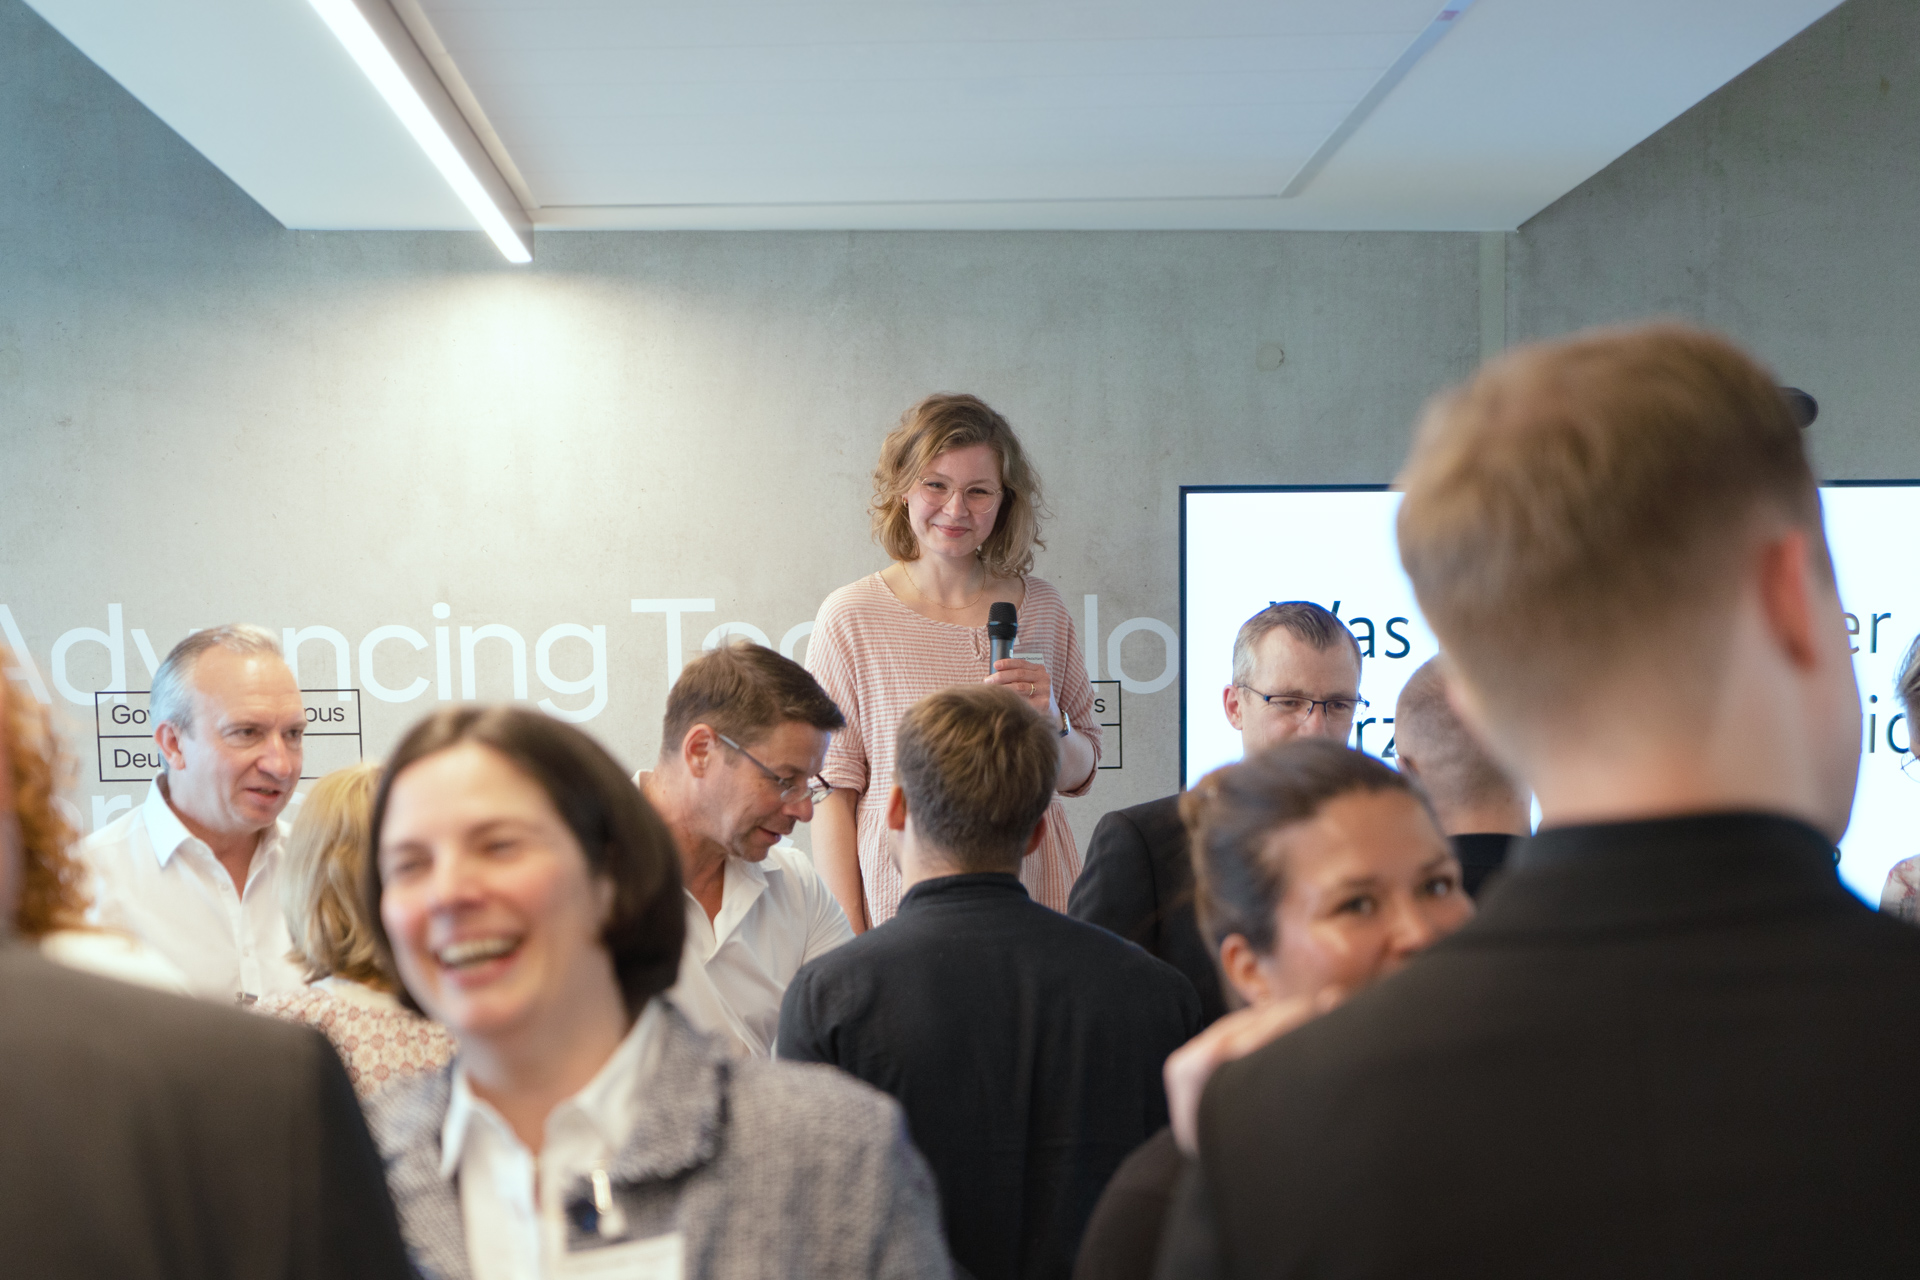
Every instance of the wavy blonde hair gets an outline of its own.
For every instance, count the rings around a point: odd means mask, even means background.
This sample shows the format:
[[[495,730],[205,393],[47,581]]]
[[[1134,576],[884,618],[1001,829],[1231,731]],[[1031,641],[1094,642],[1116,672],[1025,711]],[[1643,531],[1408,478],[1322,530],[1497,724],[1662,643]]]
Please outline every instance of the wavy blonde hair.
[[[1035,550],[1046,547],[1040,536],[1041,519],[1050,514],[1044,503],[1040,481],[1007,420],[977,397],[967,394],[942,393],[929,396],[907,410],[885,439],[873,474],[874,496],[870,509],[874,538],[892,559],[907,562],[920,555],[907,512],[906,496],[935,458],[954,449],[986,443],[999,457],[1003,493],[994,529],[976,553],[994,577],[1022,576],[1032,570]]]
[[[54,931],[82,927],[88,902],[85,871],[72,850],[78,834],[61,809],[57,798],[73,777],[74,767],[55,731],[50,711],[15,681],[9,679],[4,715],[0,715],[0,732],[7,740],[18,821],[22,862],[14,927],[22,938],[33,942]],[[0,645],[0,673],[16,666],[14,656]]]
[[[394,986],[380,964],[375,942],[362,916],[363,882],[369,859],[371,814],[381,766],[376,762],[365,762],[329,773],[316,782],[297,811],[287,840],[280,878],[281,905],[293,944],[288,958],[304,968],[307,981],[334,976],[390,992]]]

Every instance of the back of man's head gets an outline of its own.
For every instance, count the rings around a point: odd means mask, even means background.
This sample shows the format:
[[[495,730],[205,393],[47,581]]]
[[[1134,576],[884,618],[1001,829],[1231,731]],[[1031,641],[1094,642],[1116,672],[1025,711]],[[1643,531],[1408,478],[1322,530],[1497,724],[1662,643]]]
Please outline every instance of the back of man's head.
[[[696,724],[702,724],[744,746],[787,723],[801,723],[828,733],[844,728],[846,719],[825,691],[801,665],[765,647],[739,638],[704,654],[687,664],[668,695],[659,757],[664,764],[678,759],[687,734]]]
[[[1057,778],[1059,745],[1054,727],[1007,687],[978,684],[957,686],[928,696],[911,708],[897,732],[896,779],[907,801],[908,820],[922,849],[934,853],[956,873],[1017,872],[1032,835],[1050,804]]]
[[[1406,768],[1416,776],[1434,806],[1444,831],[1451,835],[1470,829],[1456,825],[1453,816],[1517,803],[1517,788],[1457,715],[1448,699],[1443,658],[1429,659],[1410,676],[1399,694],[1394,723],[1396,750]]]
[[[1680,325],[1664,324],[1593,332],[1515,350],[1429,406],[1399,483],[1406,493],[1398,518],[1399,550],[1426,618],[1493,727],[1539,727],[1567,708],[1631,696],[1640,714],[1675,721],[1703,711],[1720,657],[1712,640],[1743,584],[1742,566],[1760,542],[1795,526],[1807,532],[1822,573],[1830,577],[1817,495],[1800,432],[1769,373],[1722,338]]]

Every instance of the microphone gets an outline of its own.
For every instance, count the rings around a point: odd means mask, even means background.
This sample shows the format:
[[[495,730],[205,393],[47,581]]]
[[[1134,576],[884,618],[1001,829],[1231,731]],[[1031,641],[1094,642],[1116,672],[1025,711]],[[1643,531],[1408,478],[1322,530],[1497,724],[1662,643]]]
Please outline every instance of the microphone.
[[[1010,602],[1000,601],[990,605],[987,628],[990,644],[990,674],[993,669],[991,664],[1009,657],[1018,632],[1017,613],[1016,607]]]

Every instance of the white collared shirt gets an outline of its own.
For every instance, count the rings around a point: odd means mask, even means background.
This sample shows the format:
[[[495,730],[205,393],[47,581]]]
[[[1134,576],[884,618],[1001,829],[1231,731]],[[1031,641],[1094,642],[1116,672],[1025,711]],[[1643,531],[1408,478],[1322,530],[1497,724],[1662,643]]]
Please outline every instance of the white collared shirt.
[[[285,829],[279,822],[264,831],[250,864],[244,891],[236,894],[232,878],[206,843],[192,836],[168,803],[161,780],[156,779],[142,805],[85,839],[79,852],[91,875],[90,923],[128,933],[170,961],[185,977],[190,992],[206,998],[233,1000],[301,990],[305,983],[301,970],[286,958],[292,944],[280,906],[276,876]]]
[[[661,1013],[658,1001],[650,1001],[630,1032],[586,1087],[558,1105],[547,1115],[540,1154],[534,1155],[497,1111],[474,1093],[457,1059],[443,1132],[441,1176],[452,1178],[456,1173],[472,1280],[530,1280],[557,1275],[566,1247],[565,1205],[568,1192],[618,1155],[639,1120],[643,1084],[659,1063]]]
[[[840,906],[807,855],[791,843],[772,847],[764,861],[756,863],[729,857],[724,872],[721,911],[711,920],[692,892],[686,892],[687,932],[678,980],[669,996],[699,1029],[730,1038],[739,1052],[764,1057],[773,1056],[783,994],[803,964],[851,940],[854,935]]]

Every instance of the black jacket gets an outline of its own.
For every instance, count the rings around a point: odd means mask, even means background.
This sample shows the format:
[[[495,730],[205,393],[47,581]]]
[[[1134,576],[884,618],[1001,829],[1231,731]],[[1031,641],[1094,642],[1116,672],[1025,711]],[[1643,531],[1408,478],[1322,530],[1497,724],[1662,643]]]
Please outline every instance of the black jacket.
[[[1837,879],[1832,845],[1812,829],[1781,817],[1739,814],[1550,830],[1521,846],[1475,922],[1352,1002],[1217,1073],[1201,1104],[1201,1175],[1177,1200],[1167,1242],[1210,1236],[1225,1275],[1347,1277],[1784,1277],[1912,1274],[1920,1182],[1920,931],[1869,911]]]
[[[1086,862],[1070,894],[1067,914],[1115,933],[1179,969],[1192,983],[1200,999],[1203,1026],[1226,1013],[1221,981],[1211,952],[1200,934],[1195,913],[1192,865],[1175,795],[1104,814],[1093,833]]]
[[[11,1276],[268,1280],[280,1277],[397,1280],[411,1275],[378,1159],[344,1068],[324,1037],[303,1027],[65,970],[22,945],[0,946],[0,1189],[0,1270]]]
[[[782,1059],[830,1063],[893,1095],[904,1106],[911,1135],[934,1169],[955,1260],[981,1279],[1067,1277],[1086,1221],[1111,1173],[1168,1118],[1160,1072],[1166,1056],[1199,1029],[1197,997],[1179,973],[1122,940],[1033,903],[1015,875],[975,874],[924,881],[907,892],[895,918],[803,967],[785,994],[777,1047]]]

